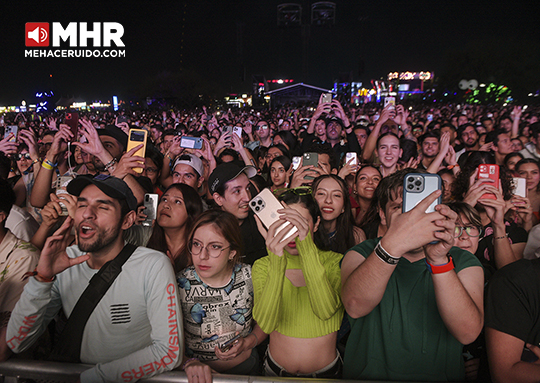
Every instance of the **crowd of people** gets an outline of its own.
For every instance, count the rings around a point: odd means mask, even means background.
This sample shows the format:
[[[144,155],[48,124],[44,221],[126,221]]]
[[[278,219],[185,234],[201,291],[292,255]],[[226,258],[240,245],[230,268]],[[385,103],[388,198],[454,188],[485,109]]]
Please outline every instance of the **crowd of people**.
[[[0,361],[12,357],[94,364],[79,377],[82,382],[131,382],[174,369],[184,370],[190,383],[211,382],[213,374],[254,375],[313,378],[406,381],[457,381],[534,382],[540,375],[540,120],[535,107],[450,104],[431,107],[420,105],[343,105],[336,99],[327,103],[322,96],[319,104],[275,109],[197,110],[80,111],[78,123],[65,114],[5,113],[0,152]],[[421,180],[435,174],[441,185],[410,209],[404,209],[405,185],[411,174]],[[250,202],[260,193],[268,207],[275,195],[279,204],[272,224],[264,224]],[[132,132],[145,131],[146,141],[132,144]]]

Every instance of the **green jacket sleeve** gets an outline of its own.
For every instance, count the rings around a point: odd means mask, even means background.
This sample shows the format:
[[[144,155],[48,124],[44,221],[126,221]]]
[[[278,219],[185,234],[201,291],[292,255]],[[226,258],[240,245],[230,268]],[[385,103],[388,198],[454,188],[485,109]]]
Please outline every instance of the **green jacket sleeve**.
[[[327,320],[331,318],[342,305],[340,297],[341,277],[339,263],[342,257],[341,255],[337,253],[320,251],[314,243],[310,233],[303,241],[296,240],[297,248],[299,251],[303,274],[305,279],[311,306],[314,313],[322,320]]]
[[[254,291],[254,318],[264,332],[268,334],[272,333],[277,327],[279,323],[281,314],[281,309],[282,293],[285,274],[285,270],[287,265],[287,260],[285,256],[280,257],[269,251],[269,255],[256,261],[252,270],[252,276]]]

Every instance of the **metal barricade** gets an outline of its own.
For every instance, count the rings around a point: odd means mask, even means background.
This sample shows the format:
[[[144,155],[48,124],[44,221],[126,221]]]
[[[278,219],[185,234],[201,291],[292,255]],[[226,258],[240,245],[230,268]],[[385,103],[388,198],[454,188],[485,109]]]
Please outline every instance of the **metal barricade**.
[[[0,363],[0,383],[22,383],[26,381],[34,381],[37,383],[67,383],[76,382],[79,378],[80,373],[93,366],[90,365],[41,361],[12,359],[5,362]],[[213,383],[258,383],[281,382],[295,382],[306,381],[306,379],[294,378],[250,376],[243,376],[219,374],[213,374]],[[170,371],[145,380],[143,382],[162,383],[187,383],[187,378],[185,373],[181,371]],[[310,382],[319,382],[328,383],[335,382],[346,383],[358,382],[359,381],[341,380],[315,379],[309,379]]]

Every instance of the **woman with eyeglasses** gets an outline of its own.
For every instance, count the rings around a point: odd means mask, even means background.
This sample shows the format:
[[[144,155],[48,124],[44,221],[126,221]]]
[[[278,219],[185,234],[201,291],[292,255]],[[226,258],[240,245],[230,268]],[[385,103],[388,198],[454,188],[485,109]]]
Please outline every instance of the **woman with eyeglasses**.
[[[163,194],[160,198],[156,213],[156,219],[153,226],[152,234],[146,247],[161,251],[169,257],[173,265],[176,272],[181,270],[188,266],[189,260],[186,249],[187,237],[195,220],[203,212],[203,206],[201,198],[193,188],[184,184],[172,184]]]
[[[343,255],[326,250],[319,229],[321,214],[319,208],[312,195],[302,190],[292,189],[280,195],[279,200],[284,204],[284,208],[279,210],[280,218],[265,231],[259,221],[259,229],[266,239],[268,255],[256,261],[253,267],[253,283],[255,291],[254,318],[265,333],[270,334],[269,344],[264,363],[264,374],[269,376],[328,378],[332,379],[341,377],[342,363],[340,355],[336,348],[337,332],[340,327],[344,311],[340,298],[341,278],[339,264]],[[287,228],[278,230],[286,221],[297,228],[292,232]]]
[[[447,205],[458,214],[454,234],[455,241],[454,245],[464,250],[466,250],[472,253],[476,253],[482,232],[483,229],[481,217],[477,210],[466,203],[462,202],[451,202]]]
[[[252,314],[253,302],[253,287],[251,277],[251,266],[239,262],[242,255],[242,241],[238,221],[235,216],[222,210],[208,210],[197,219],[189,235],[188,248],[192,265],[179,273],[177,277],[184,320],[184,330],[186,350],[183,365],[189,383],[212,382],[211,369],[221,373],[237,375],[257,375],[259,371],[259,357],[255,347],[266,338],[266,334],[254,323]]]

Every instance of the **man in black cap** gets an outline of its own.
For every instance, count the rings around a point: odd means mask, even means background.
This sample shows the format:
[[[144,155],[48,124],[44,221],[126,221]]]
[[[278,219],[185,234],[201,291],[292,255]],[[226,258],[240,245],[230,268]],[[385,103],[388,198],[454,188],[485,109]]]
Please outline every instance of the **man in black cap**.
[[[43,332],[61,307],[68,317],[80,318],[78,307],[89,305],[88,301],[78,302],[85,289],[120,268],[120,272],[89,315],[78,344],[74,343],[75,335],[65,339],[66,334],[62,334],[58,346],[75,345],[79,347],[80,362],[97,365],[81,373],[81,382],[127,381],[133,382],[174,368],[182,361],[183,345],[181,311],[178,310],[177,285],[171,263],[164,254],[144,247],[132,248],[124,244],[123,232],[132,226],[136,217],[137,201],[127,184],[120,179],[106,175],[99,175],[94,178],[80,175],[68,184],[67,192],[78,197],[75,218],[68,217],[62,226],[46,241],[38,264],[11,316],[6,337],[8,346],[16,353],[26,350]],[[75,227],[77,245],[67,247],[71,226]],[[118,260],[129,254],[126,250],[132,250],[124,264],[117,265]],[[68,318],[67,330],[71,325]]]
[[[256,260],[267,255],[265,240],[259,233],[253,213],[249,206],[249,202],[252,198],[250,190],[250,183],[249,179],[257,174],[256,169],[251,166],[241,167],[232,162],[220,164],[211,174],[208,183],[210,191],[216,204],[226,211],[236,216],[239,221],[243,240],[244,258],[242,262],[253,265]]]

